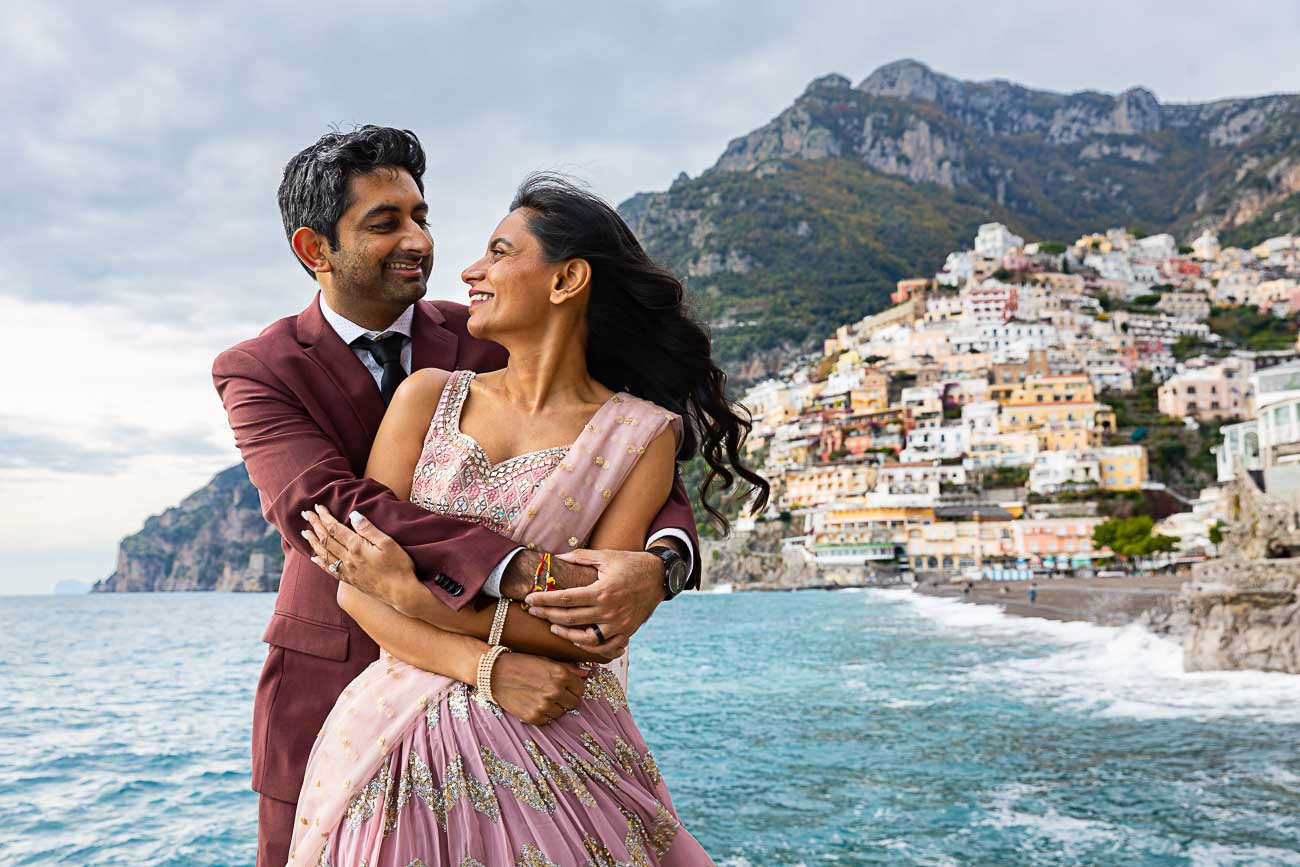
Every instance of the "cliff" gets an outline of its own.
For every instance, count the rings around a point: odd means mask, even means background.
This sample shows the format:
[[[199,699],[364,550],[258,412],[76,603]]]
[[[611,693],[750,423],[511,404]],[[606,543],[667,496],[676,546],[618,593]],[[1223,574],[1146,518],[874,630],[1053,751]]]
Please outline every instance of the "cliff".
[[[712,324],[718,350],[734,369],[757,376],[776,371],[784,360],[823,332],[826,321],[848,322],[885,306],[895,280],[937,271],[947,251],[967,247],[978,223],[999,220],[1029,239],[1066,241],[1099,227],[1136,226],[1189,238],[1210,227],[1239,245],[1300,228],[1300,97],[1285,94],[1193,104],[1164,104],[1149,90],[1136,86],[1116,95],[1087,91],[1062,95],[1005,81],[972,82],[954,79],[912,59],[882,66],[855,86],[839,73],[819,77],[768,123],[731,141],[713,166],[696,179],[681,175],[667,191],[637,194],[620,208],[653,257],[688,279],[697,312]]]
[[[1187,670],[1258,669],[1300,674],[1300,557],[1275,556],[1295,549],[1296,536],[1289,510],[1260,491],[1249,474],[1239,467],[1231,489],[1235,513],[1223,546],[1224,557],[1193,566],[1193,579],[1179,603],[1188,624],[1183,636],[1184,666]]]
[[[178,505],[148,519],[141,530],[121,541],[115,573],[95,584],[93,592],[169,591],[277,591],[283,559],[279,535],[261,516],[257,491],[250,482],[243,463],[218,473],[209,484],[187,497]]]
[[[861,583],[861,576],[835,574],[820,570],[799,552],[784,552],[780,541],[791,534],[791,524],[780,521],[758,522],[752,531],[734,531],[724,539],[701,538],[702,573],[702,589],[706,590],[729,585],[734,591],[807,589],[832,586],[852,586]]]

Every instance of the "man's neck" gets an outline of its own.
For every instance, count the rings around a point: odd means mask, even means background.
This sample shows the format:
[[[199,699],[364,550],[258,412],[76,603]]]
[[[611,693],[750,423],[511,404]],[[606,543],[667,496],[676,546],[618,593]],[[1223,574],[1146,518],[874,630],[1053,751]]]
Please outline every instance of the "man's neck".
[[[332,312],[370,331],[382,332],[399,319],[410,305],[396,306],[390,303],[374,301],[360,301],[345,296],[340,297],[336,294],[331,298],[322,290],[321,301]]]

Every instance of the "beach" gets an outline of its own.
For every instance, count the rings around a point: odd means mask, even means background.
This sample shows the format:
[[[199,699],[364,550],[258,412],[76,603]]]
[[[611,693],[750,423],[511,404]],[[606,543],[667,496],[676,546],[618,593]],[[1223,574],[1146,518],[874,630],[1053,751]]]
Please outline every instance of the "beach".
[[[1028,598],[1029,581],[974,581],[969,596],[963,594],[964,583],[945,583],[923,582],[916,585],[915,592],[931,596],[951,598],[975,604],[1000,606],[1008,615],[1041,618],[1062,621],[1079,621],[1113,626],[1133,622],[1143,613],[1180,595],[1181,588],[1190,578],[1184,573],[1163,574],[1138,573],[1119,577],[1097,578],[1048,578],[1038,581],[1036,600],[1031,604]]]

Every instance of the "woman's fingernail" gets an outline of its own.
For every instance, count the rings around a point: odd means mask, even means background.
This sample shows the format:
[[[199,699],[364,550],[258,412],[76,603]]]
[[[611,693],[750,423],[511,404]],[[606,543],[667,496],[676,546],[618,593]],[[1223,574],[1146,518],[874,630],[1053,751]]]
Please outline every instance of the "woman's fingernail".
[[[304,509],[300,514],[302,518],[306,521],[310,521],[312,514]]]
[[[308,530],[302,530],[301,534],[303,538],[309,541],[312,541],[314,537]]]
[[[355,526],[366,520],[359,512],[354,510],[355,511],[350,512],[349,517],[350,522]]]
[[[313,509],[319,514],[322,510],[322,506],[318,504],[313,504]]]

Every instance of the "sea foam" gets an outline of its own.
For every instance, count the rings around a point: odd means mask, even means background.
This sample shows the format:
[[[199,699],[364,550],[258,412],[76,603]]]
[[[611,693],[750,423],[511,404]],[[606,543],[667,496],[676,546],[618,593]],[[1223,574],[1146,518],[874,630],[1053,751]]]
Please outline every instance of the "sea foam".
[[[1173,719],[1251,718],[1282,725],[1300,724],[1300,675],[1254,671],[1184,672],[1180,643],[1153,634],[1135,624],[1119,627],[1010,616],[996,606],[967,604],[954,599],[881,592],[872,595],[879,600],[896,600],[910,607],[925,621],[950,635],[955,632],[970,640],[1017,644],[1017,655],[974,667],[966,675],[971,681],[1037,701],[1066,704],[1103,718]]]

